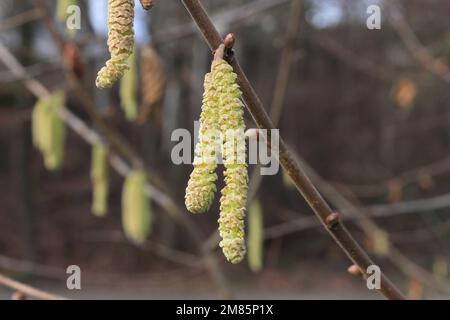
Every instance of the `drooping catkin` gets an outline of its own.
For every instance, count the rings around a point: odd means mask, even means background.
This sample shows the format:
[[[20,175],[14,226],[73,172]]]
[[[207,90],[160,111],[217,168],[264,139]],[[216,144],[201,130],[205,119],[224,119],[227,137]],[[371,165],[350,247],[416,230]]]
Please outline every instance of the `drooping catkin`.
[[[108,208],[108,193],[109,189],[108,168],[108,157],[106,148],[102,144],[98,143],[92,146],[91,163],[91,178],[93,189],[92,198],[93,196],[92,206],[91,208],[92,212],[95,216],[102,217],[106,215]]]
[[[218,102],[212,82],[212,77],[209,72],[205,77],[204,86],[204,91],[201,115],[200,117],[199,140],[195,148],[194,169],[190,176],[185,197],[185,203],[188,210],[193,213],[200,213],[208,211],[213,201],[216,190],[216,184],[217,176],[215,172],[217,165],[217,154],[220,150],[219,131],[220,128],[218,118]]]
[[[150,202],[145,192],[146,180],[146,175],[144,171],[137,170],[130,173],[127,177],[123,188],[122,199],[122,221],[124,232],[129,239],[137,244],[143,244],[149,234],[151,229],[152,217]]]
[[[134,31],[133,27],[134,21],[134,10],[135,0],[109,0],[108,5],[108,47],[111,55],[111,59],[107,61],[105,66],[99,72],[96,81],[97,88],[110,88],[117,81],[121,78],[128,69],[127,60],[134,50]]]
[[[251,205],[249,209],[248,218],[248,239],[247,243],[248,251],[248,261],[250,269],[254,272],[260,272],[263,266],[263,217],[261,205],[258,201],[254,201]]]
[[[130,68],[123,76],[120,81],[120,97],[121,105],[126,117],[129,121],[133,121],[137,119],[138,107],[137,96],[138,82],[137,63],[136,61],[135,52],[133,52],[128,59],[128,64]]]
[[[245,125],[243,117],[243,105],[240,99],[242,94],[237,83],[237,75],[233,72],[233,68],[224,59],[215,59],[212,66],[213,86],[216,91],[216,98],[218,99],[220,116],[220,128],[223,135],[222,156],[224,162],[225,170],[224,174],[225,180],[225,186],[222,190],[222,195],[220,201],[219,231],[222,238],[220,245],[227,260],[233,263],[240,263],[246,254],[244,223],[245,212],[248,188],[248,176],[246,160],[245,129]]]
[[[59,114],[60,108],[63,106],[65,97],[63,92],[61,91],[49,96],[40,98],[33,109],[32,120],[32,128],[33,142],[36,148],[41,151],[44,158],[44,163],[47,169],[53,171],[58,169],[62,164],[64,156],[65,138],[65,125]]]

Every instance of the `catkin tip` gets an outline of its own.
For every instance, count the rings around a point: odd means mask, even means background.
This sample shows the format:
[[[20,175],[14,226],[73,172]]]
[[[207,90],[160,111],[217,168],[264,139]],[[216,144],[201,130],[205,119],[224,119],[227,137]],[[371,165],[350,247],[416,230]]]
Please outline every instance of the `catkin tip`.
[[[133,53],[134,47],[134,31],[133,27],[134,17],[134,10],[135,0],[109,0],[108,5],[108,48],[111,55],[111,59],[107,61],[105,66],[98,73],[96,81],[96,86],[99,88],[109,88],[122,77],[129,68],[127,64],[128,57]]]

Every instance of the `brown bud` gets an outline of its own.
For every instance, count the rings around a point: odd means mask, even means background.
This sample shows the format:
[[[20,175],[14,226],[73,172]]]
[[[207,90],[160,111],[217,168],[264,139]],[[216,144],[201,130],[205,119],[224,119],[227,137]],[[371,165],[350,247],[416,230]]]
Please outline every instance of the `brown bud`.
[[[231,49],[234,45],[236,38],[235,33],[230,33],[225,37],[224,42],[224,44],[226,49]]]
[[[352,275],[356,276],[361,277],[363,274],[360,268],[356,265],[350,265],[352,266],[348,267],[347,272],[351,274]]]
[[[327,227],[331,229],[335,227],[339,222],[339,214],[335,212],[329,214],[326,219],[326,223]]]
[[[63,58],[64,63],[66,67],[67,68],[80,80],[82,79],[83,75],[83,64],[81,60],[81,57],[79,49],[77,45],[69,42],[64,45]]]

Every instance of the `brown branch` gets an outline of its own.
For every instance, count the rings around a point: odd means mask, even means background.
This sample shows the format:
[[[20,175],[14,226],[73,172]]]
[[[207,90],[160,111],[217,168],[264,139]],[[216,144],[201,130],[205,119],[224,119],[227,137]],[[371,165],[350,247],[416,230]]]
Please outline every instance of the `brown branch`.
[[[380,232],[384,232],[384,230],[369,218],[370,212],[367,208],[355,208],[352,202],[342,195],[334,188],[325,181],[302,159],[296,155],[297,161],[300,162],[307,173],[328,199],[336,208],[340,209],[344,213],[348,213],[350,209],[352,214],[355,218],[355,222],[364,233],[370,238]],[[450,281],[442,281],[442,279],[437,279],[435,276],[412,261],[397,249],[388,237],[389,250],[387,257],[393,264],[397,266],[399,270],[408,275],[431,287],[441,291],[450,292]]]
[[[67,300],[67,298],[49,293],[42,290],[37,289],[28,285],[22,283],[0,274],[0,284],[4,286],[8,287],[25,294],[28,296],[43,300]]]
[[[292,0],[292,2],[288,24],[279,66],[270,110],[270,116],[273,122],[274,126],[277,126],[281,117],[282,109],[283,109],[291,71],[291,66],[293,58],[293,54],[295,47],[295,40],[296,40],[300,25],[302,9],[302,0]],[[260,174],[261,165],[256,165],[252,172],[249,184],[249,203],[251,203],[257,192],[262,182],[263,178]]]
[[[8,29],[12,29],[18,27],[22,25],[39,19],[41,16],[40,12],[36,9],[32,9],[27,11],[26,11],[4,20],[0,22],[0,32],[4,32],[8,30]]]
[[[414,168],[392,177],[387,180],[378,182],[361,184],[351,184],[339,181],[329,181],[330,184],[334,185],[338,188],[350,189],[352,193],[361,196],[376,197],[381,195],[388,190],[388,185],[390,182],[395,180],[401,182],[402,186],[405,187],[409,184],[417,183],[420,184],[420,179],[421,175],[431,178],[442,174],[450,172],[450,157],[447,157],[428,164]],[[448,121],[444,116],[444,120]]]
[[[413,30],[404,17],[403,12],[401,12],[401,8],[395,4],[387,2],[388,7],[391,9],[390,22],[405,45],[412,55],[426,70],[450,84],[450,74],[448,66],[443,62],[434,58],[426,46],[423,45]]]
[[[223,25],[228,25],[233,23],[237,23],[242,21],[246,21],[253,16],[281,5],[288,3],[291,0],[255,0],[238,7],[224,9],[224,13],[220,13],[213,16],[212,20]],[[152,36],[153,41],[158,44],[167,44],[189,36],[195,34],[197,29],[195,23],[192,22],[175,26],[162,30],[157,30]]]
[[[280,137],[280,145],[278,157],[280,163],[298,189],[323,225],[351,261],[363,270],[367,270],[369,266],[374,264],[367,254],[352,237],[338,217],[330,222],[329,217],[336,217],[330,207],[325,201],[306,175],[298,163],[292,156],[284,141]],[[236,58],[231,63],[238,76],[238,81],[242,90],[245,103],[255,122],[260,129],[275,129],[261,102],[247,78]],[[195,22],[212,50],[219,47],[223,40],[216,29],[199,0],[181,0],[189,13]],[[389,299],[405,299],[399,291],[383,273],[381,276],[381,288],[379,292]],[[270,148],[270,139],[265,140]]]

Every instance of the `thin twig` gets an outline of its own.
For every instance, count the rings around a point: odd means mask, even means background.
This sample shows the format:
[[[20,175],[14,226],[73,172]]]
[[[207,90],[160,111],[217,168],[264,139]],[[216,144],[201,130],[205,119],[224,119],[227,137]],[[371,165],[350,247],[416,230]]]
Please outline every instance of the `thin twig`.
[[[4,20],[0,22],[0,32],[4,32],[10,29],[12,29],[20,26],[26,23],[28,23],[37,20],[41,17],[40,12],[36,9],[30,9],[30,10],[20,13],[14,16]]]
[[[292,0],[256,0],[246,3],[241,6],[224,9],[223,13],[219,13],[213,16],[212,20],[221,25],[228,25],[242,21],[246,21],[253,16],[265,11],[273,9],[273,8],[287,3]],[[156,30],[153,34],[152,38],[155,43],[160,44],[167,44],[195,34],[196,30],[196,25],[192,22],[175,26],[161,30]]]
[[[387,4],[391,11],[390,13],[389,20],[406,47],[417,61],[427,70],[440,78],[450,84],[450,74],[448,66],[443,62],[435,59],[426,46],[423,45],[406,20],[401,9],[398,5],[387,2]]]
[[[0,284],[18,291],[22,292],[28,296],[43,300],[67,300],[67,298],[57,295],[52,294],[35,288],[17,281],[5,276],[5,275],[0,274]]]
[[[303,171],[299,164],[292,156],[284,141],[280,138],[278,158],[280,163],[292,180],[295,185],[332,237],[355,265],[366,271],[369,266],[374,264],[367,254],[351,236],[339,218],[339,215],[332,211],[330,207],[317,190]],[[238,76],[238,81],[242,90],[245,103],[259,129],[275,129],[261,102],[247,78],[236,58],[231,63]],[[212,51],[222,43],[222,39],[199,0],[181,0],[189,13],[199,28]],[[382,272],[381,277],[381,288],[379,292],[389,299],[405,299],[400,292]],[[270,139],[266,139],[266,142],[270,148]]]
[[[345,213],[347,211],[352,209],[352,214],[356,217],[355,222],[364,232],[370,239],[375,233],[384,232],[384,230],[369,218],[370,212],[362,209],[356,210],[352,202],[343,196],[332,186],[325,181],[301,158],[297,155],[295,155],[298,162],[300,162],[305,170],[314,182],[320,189],[330,202],[337,208]],[[390,249],[386,257],[404,273],[431,287],[441,291],[450,292],[450,282],[439,279],[412,261],[402,253],[394,246],[389,238],[386,238],[389,248]]]

